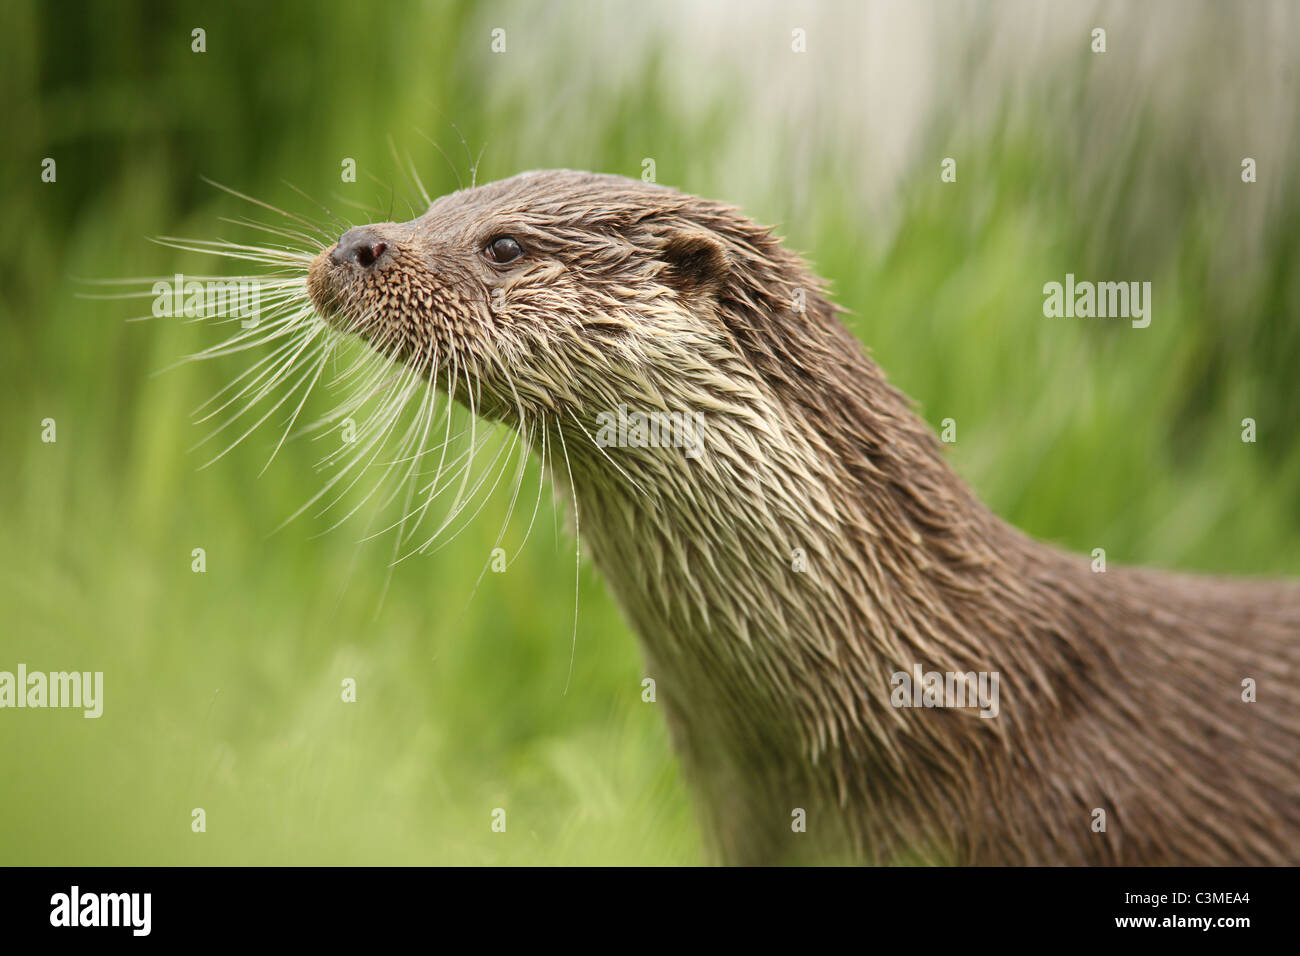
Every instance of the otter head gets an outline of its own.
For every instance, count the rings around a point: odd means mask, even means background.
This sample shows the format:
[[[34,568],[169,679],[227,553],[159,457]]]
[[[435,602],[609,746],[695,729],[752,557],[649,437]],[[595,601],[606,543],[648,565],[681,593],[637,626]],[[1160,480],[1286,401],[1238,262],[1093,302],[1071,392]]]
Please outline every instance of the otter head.
[[[676,397],[665,394],[664,368],[688,370],[730,350],[717,304],[738,256],[745,253],[748,222],[725,206],[621,177],[566,171],[530,172],[438,198],[420,218],[404,223],[379,223],[350,229],[312,262],[307,288],[316,307],[335,328],[363,337],[375,351],[412,366],[463,402],[470,396],[477,412],[491,417],[582,416],[623,403],[655,408],[673,405]]]

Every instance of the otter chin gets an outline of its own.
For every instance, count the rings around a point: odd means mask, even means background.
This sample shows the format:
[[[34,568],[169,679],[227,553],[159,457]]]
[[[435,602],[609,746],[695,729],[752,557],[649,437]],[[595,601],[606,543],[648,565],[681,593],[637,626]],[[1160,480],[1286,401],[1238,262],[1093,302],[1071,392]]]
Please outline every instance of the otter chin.
[[[1298,864],[1300,851],[1300,585],[1113,567],[1095,574],[1089,560],[1027,537],[986,509],[945,460],[943,446],[840,320],[821,280],[771,232],[725,204],[615,176],[544,170],[449,194],[413,221],[352,227],[311,263],[307,289],[322,318],[395,362],[426,371],[478,414],[525,425],[566,451],[548,464],[579,514],[582,541],[637,634],[715,859],[732,863]],[[900,673],[925,684],[894,695]],[[672,429],[689,421],[691,455]]]

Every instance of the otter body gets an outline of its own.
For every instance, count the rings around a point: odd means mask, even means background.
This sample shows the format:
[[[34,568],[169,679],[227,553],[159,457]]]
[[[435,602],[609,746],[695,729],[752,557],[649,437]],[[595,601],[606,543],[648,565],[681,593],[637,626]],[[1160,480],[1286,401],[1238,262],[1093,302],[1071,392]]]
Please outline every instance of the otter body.
[[[1026,537],[988,511],[946,464],[941,445],[836,316],[819,280],[767,230],[721,204],[617,177],[555,170],[528,174],[439,198],[419,220],[353,228],[313,262],[307,287],[328,322],[471,398],[473,410],[546,436],[554,481],[571,491],[583,540],[639,636],[716,858],[728,862],[912,862],[1046,864],[1300,863],[1300,584],[1225,581],[1127,568],[1094,574],[1087,561]],[[892,674],[925,671],[999,675],[997,716],[981,717],[977,708],[894,707]],[[645,413],[694,413],[698,457],[676,444],[608,448],[593,438],[619,406]],[[1258,701],[1242,700],[1246,680],[1256,682]]]

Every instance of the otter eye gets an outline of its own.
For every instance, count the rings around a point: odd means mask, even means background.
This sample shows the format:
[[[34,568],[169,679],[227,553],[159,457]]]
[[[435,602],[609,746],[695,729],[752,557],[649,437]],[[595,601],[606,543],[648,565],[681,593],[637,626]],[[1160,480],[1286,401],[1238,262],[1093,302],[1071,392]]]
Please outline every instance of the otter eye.
[[[484,250],[484,255],[493,262],[499,264],[504,264],[514,261],[523,255],[523,250],[521,246],[512,236],[498,236],[489,241]]]

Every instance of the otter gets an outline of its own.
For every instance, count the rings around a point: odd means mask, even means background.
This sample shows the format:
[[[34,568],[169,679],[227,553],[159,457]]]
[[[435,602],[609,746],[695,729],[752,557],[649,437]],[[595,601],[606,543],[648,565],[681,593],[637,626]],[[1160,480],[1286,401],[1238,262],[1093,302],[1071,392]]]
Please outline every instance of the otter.
[[[946,462],[942,444],[842,322],[823,282],[771,232],[728,205],[618,176],[542,170],[444,195],[413,221],[352,227],[311,261],[306,288],[322,319],[409,367],[465,381],[474,414],[533,427],[552,441],[551,479],[573,502],[582,542],[639,638],[713,858],[726,863],[1157,864],[1300,864],[1300,585],[1113,567],[1096,574],[1088,560],[1032,539],[991,513]],[[597,442],[601,418],[623,407],[649,415],[694,414],[698,455],[685,455],[680,442]],[[996,676],[997,708],[913,706],[898,677],[922,673]]]

